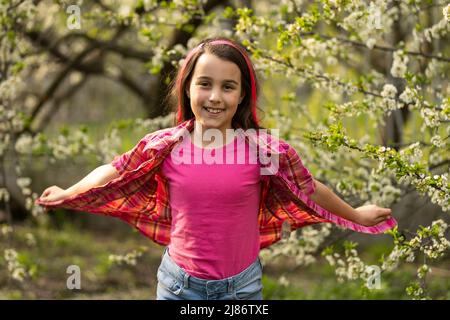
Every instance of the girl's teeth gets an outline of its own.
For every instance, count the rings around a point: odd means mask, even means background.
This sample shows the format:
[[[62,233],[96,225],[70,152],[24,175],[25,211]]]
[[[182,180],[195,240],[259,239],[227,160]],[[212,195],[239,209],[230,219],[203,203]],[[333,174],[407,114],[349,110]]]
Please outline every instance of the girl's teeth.
[[[221,109],[217,109],[205,108],[208,112],[215,113],[219,113],[223,111]]]

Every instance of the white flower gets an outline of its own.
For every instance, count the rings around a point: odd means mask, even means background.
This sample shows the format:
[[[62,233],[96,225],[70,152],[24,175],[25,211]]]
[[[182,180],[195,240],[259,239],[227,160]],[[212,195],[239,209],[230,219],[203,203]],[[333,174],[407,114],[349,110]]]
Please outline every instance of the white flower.
[[[108,256],[108,261],[113,264],[114,263],[116,263],[120,265],[123,261],[123,257],[118,255],[112,255],[112,254]]]
[[[437,23],[429,28],[425,29],[423,32],[424,38],[425,36],[426,41],[431,42],[432,42],[433,38],[437,39],[446,34],[447,32],[447,28],[448,20],[445,19],[447,18],[444,18]]]
[[[308,38],[308,39],[303,40],[303,44],[307,51],[310,56],[315,56],[313,57],[322,56],[326,54],[327,46],[326,42],[322,42],[312,38]]]
[[[418,238],[418,237],[414,237],[416,238],[411,239],[409,243],[412,248],[417,248],[419,247],[421,243],[421,239]]]
[[[16,259],[18,255],[16,251],[13,249],[5,249],[4,254],[5,260],[10,261],[12,261]]]
[[[0,202],[2,199],[6,202],[8,202],[10,197],[8,190],[5,188],[0,188]]]
[[[18,281],[22,282],[24,279],[26,275],[26,272],[24,268],[20,267],[16,268],[12,271],[12,278]]]
[[[33,143],[33,139],[30,135],[26,134],[24,134],[19,137],[15,145],[15,148],[18,153],[25,154],[30,153]]]
[[[13,231],[12,227],[7,225],[3,225],[1,229],[1,234],[5,236],[13,232]],[[0,198],[1,200],[1,196]]]
[[[412,252],[406,257],[406,261],[409,262],[413,262],[415,260],[415,256],[413,252]]]
[[[407,64],[409,60],[408,56],[404,54],[400,51],[396,51],[393,55],[393,63],[390,71],[393,77],[404,77],[405,74],[407,70]]]
[[[382,13],[381,10],[383,9],[376,5],[372,2],[371,1],[370,6],[368,12],[369,13],[368,20],[368,26],[373,28],[376,29],[382,29],[381,21],[382,19]]]
[[[406,104],[410,104],[414,102],[415,100],[415,90],[408,87],[400,94],[399,99],[405,103]]]
[[[333,257],[334,256],[328,255],[325,256],[325,257],[328,262],[331,266],[334,266],[336,263]]]
[[[432,59],[428,64],[425,71],[425,75],[429,78],[431,78],[437,75],[438,75],[440,65],[439,64],[436,60]]]
[[[31,182],[31,179],[26,177],[20,177],[22,178],[18,178],[16,182],[17,182],[17,184],[20,188],[24,188],[29,186]]]
[[[30,233],[26,233],[25,236],[27,245],[32,246],[36,245],[36,241],[34,235]]]
[[[331,56],[328,56],[326,60],[326,63],[329,65],[336,65],[338,61],[335,57]]]
[[[386,98],[390,98],[392,99],[396,97],[397,91],[396,87],[391,84],[385,84],[381,93],[382,96]]]
[[[340,1],[338,0],[330,0],[328,1],[330,5],[339,9],[339,5]]]
[[[281,276],[278,280],[278,283],[282,286],[286,286],[286,288],[289,284],[289,281],[288,280],[285,276]]]
[[[432,110],[428,108],[424,108],[420,110],[420,114],[424,120],[425,121],[425,125],[429,127],[438,127],[440,124],[439,118],[439,114],[434,110]]]
[[[373,49],[375,44],[376,44],[376,39],[372,38],[368,38],[370,39],[366,40],[366,45],[369,49]]]
[[[75,85],[76,84],[82,80],[82,73],[80,72],[72,72],[69,77],[69,81],[71,85]]]
[[[123,4],[119,7],[118,12],[119,16],[125,17],[126,16],[130,15],[131,11],[131,6],[127,4]]]
[[[447,6],[443,8],[443,14],[446,20],[446,21],[450,21],[450,4],[447,5]]]
[[[437,135],[436,135],[431,138],[431,143],[435,146],[439,148],[441,148],[445,146],[445,144],[441,136]]]

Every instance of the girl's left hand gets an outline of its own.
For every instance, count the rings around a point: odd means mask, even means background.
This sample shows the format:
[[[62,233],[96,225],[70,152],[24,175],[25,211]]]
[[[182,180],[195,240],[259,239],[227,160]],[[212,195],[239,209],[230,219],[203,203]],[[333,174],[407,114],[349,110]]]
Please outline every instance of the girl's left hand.
[[[365,226],[373,226],[385,221],[391,218],[392,209],[386,208],[382,208],[372,204],[371,205],[367,205],[359,207],[355,209],[357,214],[355,222]]]

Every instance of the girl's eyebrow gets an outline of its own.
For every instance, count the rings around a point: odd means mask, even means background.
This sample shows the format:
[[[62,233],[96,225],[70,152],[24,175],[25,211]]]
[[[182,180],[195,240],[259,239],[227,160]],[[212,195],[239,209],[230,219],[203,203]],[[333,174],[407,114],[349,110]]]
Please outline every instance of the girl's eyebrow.
[[[228,82],[233,83],[237,85],[239,85],[237,84],[239,83],[234,80],[230,79],[226,79],[222,81],[224,82]],[[199,79],[203,79],[212,80],[212,78],[207,76],[200,76],[196,78]]]

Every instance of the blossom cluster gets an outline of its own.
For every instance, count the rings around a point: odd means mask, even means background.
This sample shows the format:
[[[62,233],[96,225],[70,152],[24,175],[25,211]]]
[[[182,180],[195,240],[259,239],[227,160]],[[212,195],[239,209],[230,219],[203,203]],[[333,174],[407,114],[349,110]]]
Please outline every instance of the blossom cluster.
[[[261,251],[260,255],[262,263],[265,264],[271,262],[275,259],[282,257],[293,257],[296,266],[307,266],[316,262],[317,250],[330,233],[331,229],[331,224],[322,224],[319,228],[310,226],[303,228],[297,232],[290,232],[290,224],[285,220],[286,227],[284,229],[284,236],[280,241],[266,249]],[[287,278],[280,278],[281,284],[287,284]]]
[[[322,253],[329,265],[335,268],[335,272],[338,282],[342,283],[345,281],[357,280],[358,279],[363,280],[365,286],[371,289],[371,285],[370,281],[372,276],[373,276],[374,266],[366,265],[360,258],[356,249],[358,243],[347,241],[343,243],[345,248],[343,256],[331,247],[326,248]]]
[[[145,250],[145,249],[142,248],[138,250],[134,250],[124,255],[112,255],[114,254],[109,255],[108,260],[112,265],[123,265],[136,266],[138,260],[142,255]]]
[[[29,274],[26,269],[18,260],[18,252],[13,249],[5,249],[4,252],[4,259],[6,260],[7,264],[7,268],[12,278],[20,282],[24,281],[29,275]]]

